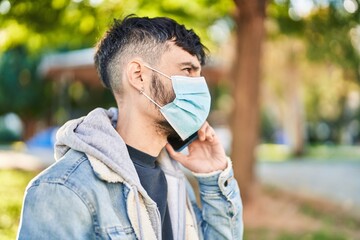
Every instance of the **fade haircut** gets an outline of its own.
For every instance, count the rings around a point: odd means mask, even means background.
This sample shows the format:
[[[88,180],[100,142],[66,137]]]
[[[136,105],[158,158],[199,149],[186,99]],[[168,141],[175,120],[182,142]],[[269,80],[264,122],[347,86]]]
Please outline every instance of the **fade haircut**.
[[[134,15],[130,15],[122,20],[115,19],[111,27],[105,34],[103,38],[99,41],[94,58],[96,67],[100,78],[104,86],[110,89],[114,93],[122,94],[121,82],[123,67],[132,57],[141,57],[150,64],[156,64],[169,46],[167,41],[172,41],[178,46],[192,55],[197,57],[201,65],[205,64],[205,48],[200,41],[200,38],[191,30],[186,29],[184,25],[180,25],[175,21],[169,18],[163,17],[150,18],[146,17],[138,17]]]

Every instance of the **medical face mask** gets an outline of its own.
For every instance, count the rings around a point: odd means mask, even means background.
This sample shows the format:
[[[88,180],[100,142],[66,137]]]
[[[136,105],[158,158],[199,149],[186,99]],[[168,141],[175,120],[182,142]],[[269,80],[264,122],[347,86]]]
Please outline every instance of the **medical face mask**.
[[[142,90],[141,93],[157,106],[164,117],[182,139],[183,141],[199,130],[206,120],[209,114],[211,102],[211,98],[205,78],[203,77],[169,76],[151,67],[145,65],[146,67],[171,80],[175,96],[174,100],[162,107],[146,94]]]

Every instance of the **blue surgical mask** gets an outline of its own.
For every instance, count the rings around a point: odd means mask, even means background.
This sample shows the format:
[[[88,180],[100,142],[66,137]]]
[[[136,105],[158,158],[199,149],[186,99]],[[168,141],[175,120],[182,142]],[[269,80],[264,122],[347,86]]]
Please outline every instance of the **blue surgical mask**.
[[[175,96],[174,100],[162,107],[146,94],[142,90],[141,93],[157,106],[164,117],[182,139],[185,140],[200,129],[205,122],[210,112],[211,98],[205,78],[203,77],[169,76],[149,66],[145,65],[148,68],[158,73],[171,80]]]

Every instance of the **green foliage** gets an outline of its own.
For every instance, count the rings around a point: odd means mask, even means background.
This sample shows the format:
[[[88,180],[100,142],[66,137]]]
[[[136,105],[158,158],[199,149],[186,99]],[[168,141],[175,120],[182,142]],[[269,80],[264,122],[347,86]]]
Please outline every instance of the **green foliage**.
[[[305,27],[305,21],[300,19],[296,21],[291,19],[289,15],[289,10],[291,6],[289,1],[284,1],[280,4],[277,4],[273,2],[272,3],[268,5],[267,12],[270,18],[274,20],[275,20],[276,23],[278,27],[279,32],[275,33],[278,35],[280,31],[280,33],[287,35],[289,34],[293,35],[298,36],[300,37],[304,31]]]
[[[309,59],[319,61],[332,62],[342,67],[347,73],[351,74],[350,79],[360,80],[358,75],[359,59],[359,54],[354,47],[351,41],[350,34],[351,29],[355,27],[356,22],[352,19],[352,15],[347,15],[339,14],[335,8],[331,4],[330,7],[325,9],[321,9],[309,19],[305,33],[308,46],[308,51],[307,51]]]
[[[47,103],[49,96],[47,89],[48,83],[39,78],[36,70],[37,68],[38,58],[29,56],[25,48],[23,47],[17,47],[10,50],[3,54],[0,63],[0,79],[1,83],[0,92],[0,115],[10,111],[12,112],[16,112],[22,116],[35,116],[42,113],[45,104]]]
[[[114,18],[121,18],[129,14],[135,13],[140,16],[165,16],[174,18],[180,22],[193,27],[207,43],[210,43],[207,33],[207,29],[214,21],[227,15],[233,10],[234,4],[232,0],[225,0],[217,1],[211,0],[185,1],[169,0],[171,1],[162,0],[146,1],[148,0],[97,1],[79,0],[81,1],[62,0],[42,1],[20,0],[11,1],[11,8],[6,14],[0,15],[0,34],[3,38],[0,42],[0,53],[16,46],[25,44],[32,52],[42,52],[54,49],[64,48],[65,49],[75,49],[93,46]]]
[[[18,226],[20,218],[22,202],[25,188],[30,180],[35,176],[36,172],[26,172],[15,170],[0,170],[0,183],[1,181],[0,190],[0,233],[1,239],[15,239]]]
[[[265,71],[271,93],[280,105],[284,103],[284,110],[289,112],[288,108],[292,98],[285,94],[294,90],[298,93],[297,100],[300,104],[299,111],[304,111],[302,122],[306,122],[305,128],[307,141],[312,145],[320,143],[333,144],[355,144],[359,142],[358,117],[360,113],[357,97],[359,90],[360,77],[359,73],[360,59],[360,12],[358,0],[336,1],[302,0],[274,0],[269,4],[268,11],[267,27],[268,35],[267,48],[264,55],[272,57],[265,65]],[[349,4],[354,3],[353,8],[346,7],[346,2]],[[278,117],[280,123],[289,119]],[[276,72],[272,69],[282,69]],[[276,92],[277,88],[283,91]],[[288,84],[294,81],[294,85]],[[305,11],[306,6],[310,7]]]
[[[346,12],[341,1],[326,1],[321,4],[320,1],[312,0],[313,7],[309,13],[302,16],[296,16],[293,1],[289,0],[275,1],[269,6],[268,13],[271,19],[275,21],[279,31],[271,34],[280,34],[290,35],[301,38],[305,43],[307,47],[307,55],[310,60],[321,62],[333,63],[343,68],[346,79],[355,80],[360,80],[360,76],[358,70],[360,62],[359,52],[356,49],[356,44],[352,38],[351,33],[359,24],[360,9],[359,8],[353,13]]]
[[[107,89],[101,87],[97,88],[93,88],[86,85],[79,81],[71,81],[70,83],[62,87],[62,91],[56,91],[59,89],[55,89],[52,91],[54,99],[60,99],[60,101],[53,105],[53,107],[55,124],[61,125],[69,119],[71,118],[75,118],[86,115],[89,112],[95,108],[100,107],[107,108],[114,107],[115,103],[112,93]]]

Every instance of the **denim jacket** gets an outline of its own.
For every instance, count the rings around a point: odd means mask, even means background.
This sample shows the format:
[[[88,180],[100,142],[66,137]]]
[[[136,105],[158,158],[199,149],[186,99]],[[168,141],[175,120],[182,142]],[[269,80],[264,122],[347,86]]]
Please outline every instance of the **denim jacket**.
[[[29,184],[25,196],[18,235],[18,239],[161,239],[161,224],[160,215],[155,202],[148,195],[141,185],[125,146],[118,134],[108,132],[114,125],[113,119],[117,113],[101,109],[96,109],[87,116],[67,123],[58,133],[58,139],[56,153],[57,162],[44,171]],[[230,159],[225,170],[209,174],[194,174],[198,181],[202,208],[197,207],[194,193],[179,164],[175,161],[170,159],[166,154],[162,154],[160,165],[164,172],[168,183],[168,203],[174,239],[242,239],[243,229],[241,200],[237,183],[234,178]],[[107,142],[100,138],[94,141],[94,136],[101,137],[101,132],[105,133],[111,139]],[[104,125],[109,125],[107,129]]]

